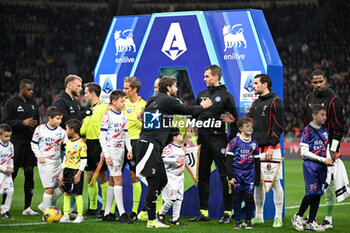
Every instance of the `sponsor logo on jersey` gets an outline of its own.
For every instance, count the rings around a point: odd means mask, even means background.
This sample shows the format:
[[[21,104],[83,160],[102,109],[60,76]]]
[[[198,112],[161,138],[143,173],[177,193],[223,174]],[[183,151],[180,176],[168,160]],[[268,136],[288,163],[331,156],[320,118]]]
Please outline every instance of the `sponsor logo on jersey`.
[[[20,106],[22,105],[18,106],[17,111],[18,112],[24,112],[24,110],[22,106]]]
[[[256,143],[252,143],[251,146],[253,151],[254,150],[256,149]]]
[[[74,113],[75,111],[73,107],[71,105],[70,107],[70,113]]]
[[[324,132],[322,135],[322,137],[326,140],[328,140],[328,136],[327,132]]]
[[[225,148],[221,148],[221,154],[225,154],[226,149]]]
[[[266,115],[265,110],[266,112],[267,106],[268,105],[264,105],[261,115],[261,116],[265,117]]]

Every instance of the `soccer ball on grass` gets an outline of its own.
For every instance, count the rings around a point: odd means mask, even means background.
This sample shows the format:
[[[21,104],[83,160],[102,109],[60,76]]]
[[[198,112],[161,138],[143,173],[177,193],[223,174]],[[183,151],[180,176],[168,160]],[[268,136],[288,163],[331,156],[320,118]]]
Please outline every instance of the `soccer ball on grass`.
[[[57,207],[53,206],[49,206],[51,207],[46,208],[44,212],[43,216],[46,222],[50,223],[53,222],[59,222],[59,221],[61,218],[62,214],[60,210]]]

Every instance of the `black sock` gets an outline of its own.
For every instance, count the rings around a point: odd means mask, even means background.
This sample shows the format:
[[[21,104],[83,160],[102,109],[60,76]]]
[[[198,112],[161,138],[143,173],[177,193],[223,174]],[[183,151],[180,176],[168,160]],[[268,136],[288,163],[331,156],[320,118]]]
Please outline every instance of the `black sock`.
[[[25,180],[24,184],[25,200],[25,204],[24,209],[26,209],[29,207],[30,207],[32,199],[34,188],[33,171],[32,169],[28,170],[25,169],[24,172]]]
[[[160,188],[160,178],[158,177],[151,177],[146,179],[148,183],[148,185],[146,197],[146,201],[145,206],[148,213],[148,219],[150,220],[154,220],[156,217],[156,201],[160,193],[159,186]]]
[[[234,211],[235,221],[241,221],[241,215],[242,211],[241,209],[241,205],[243,198],[243,196],[244,194],[242,190],[241,192],[235,193],[232,194],[233,206]]]
[[[249,193],[244,193],[245,207],[246,217],[246,221],[250,221],[251,220],[253,216],[254,204],[254,195]]]
[[[2,205],[4,205],[6,200],[7,194],[5,193],[1,196],[3,196],[2,203]]]
[[[308,207],[311,203],[313,199],[313,196],[311,195],[305,195],[300,206],[299,210],[297,214],[298,215],[302,217],[303,217],[303,216],[306,211]]]
[[[310,206],[310,210],[308,222],[309,223],[313,222],[315,220],[319,206],[321,195],[313,195],[313,199]]]

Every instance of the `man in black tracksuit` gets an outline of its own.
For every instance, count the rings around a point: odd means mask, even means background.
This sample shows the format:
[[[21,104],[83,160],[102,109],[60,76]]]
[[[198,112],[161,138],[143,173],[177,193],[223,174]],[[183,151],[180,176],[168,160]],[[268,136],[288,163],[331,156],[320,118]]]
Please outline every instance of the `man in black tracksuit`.
[[[22,79],[19,85],[20,93],[14,96],[8,100],[5,104],[1,120],[1,123],[9,124],[13,130],[11,142],[14,144],[14,172],[12,175],[13,180],[16,178],[18,170],[21,166],[24,170],[25,182],[24,184],[25,200],[23,215],[38,215],[38,213],[32,210],[30,207],[34,190],[33,169],[36,164],[36,158],[32,152],[30,143],[35,129],[39,122],[39,113],[36,101],[32,98],[34,93],[33,89],[34,87],[33,82],[27,79]]]
[[[199,180],[198,184],[200,203],[200,213],[196,216],[188,220],[191,221],[208,221],[209,219],[208,211],[209,207],[208,201],[209,197],[209,180],[211,173],[211,165],[214,160],[218,169],[223,186],[223,196],[225,211],[219,223],[223,224],[232,222],[231,216],[232,206],[232,198],[229,192],[229,186],[226,178],[225,151],[228,141],[225,122],[221,122],[221,127],[217,128],[215,126],[211,128],[199,128],[198,144],[201,144],[199,167]],[[222,114],[229,113],[233,116],[229,126],[230,130],[229,139],[231,140],[238,133],[236,122],[238,119],[237,113],[233,96],[227,91],[225,86],[219,83],[222,73],[221,68],[216,65],[213,65],[206,68],[204,79],[208,88],[200,93],[199,94],[196,100],[197,104],[206,99],[211,99],[214,105],[207,111],[201,112],[199,119],[205,121],[208,119],[219,121]]]
[[[158,93],[154,96],[149,98],[145,106],[144,114],[148,114],[152,111],[152,119],[148,118],[144,119],[144,126],[141,131],[139,140],[136,147],[136,176],[143,176],[147,178],[148,185],[145,204],[143,210],[148,212],[148,227],[165,228],[170,227],[155,220],[156,216],[155,217],[156,200],[158,196],[167,183],[167,177],[163,161],[161,157],[161,152],[166,143],[167,138],[170,131],[170,127],[164,127],[163,123],[163,119],[165,119],[165,124],[169,126],[167,118],[177,114],[191,115],[195,117],[199,115],[204,109],[210,107],[212,103],[210,100],[205,101],[199,106],[190,107],[180,103],[176,97],[177,89],[176,78],[164,76],[159,82],[159,88]],[[159,126],[159,128],[148,128],[148,123],[153,123],[153,126]]]
[[[304,127],[312,121],[311,106],[315,104],[320,104],[326,108],[327,118],[326,126],[329,132],[330,152],[332,158],[334,159],[340,147],[340,142],[343,136],[344,130],[345,121],[343,113],[343,105],[341,100],[326,84],[326,80],[325,76],[323,72],[319,70],[316,70],[311,74],[312,78],[312,84],[314,88],[313,92],[307,95],[304,107]],[[332,216],[334,211],[335,199],[336,199],[333,178],[329,188],[327,188],[325,192],[326,210],[326,217],[322,224],[325,229],[329,229],[333,228],[332,220]]]
[[[68,120],[73,119],[77,119],[80,121],[84,119],[87,115],[91,115],[92,111],[90,109],[86,112],[81,112],[79,102],[78,104],[77,98],[79,97],[82,90],[82,80],[79,76],[75,75],[68,75],[65,79],[65,90],[62,90],[54,101],[52,105],[57,107],[63,114],[62,121],[60,125],[65,130],[65,124]]]
[[[278,95],[271,91],[272,83],[270,77],[265,74],[260,74],[255,76],[253,85],[255,94],[259,95],[259,98],[254,101],[247,116],[253,118],[255,122],[254,131],[252,136],[258,143],[261,155],[266,157],[262,159],[269,160],[273,158],[280,159],[282,155],[281,154],[280,140],[283,129],[283,125],[284,109],[282,100],[278,96]],[[255,218],[251,219],[253,224],[264,224],[264,218],[263,211],[265,199],[265,191],[262,183],[260,180],[260,160],[255,158],[256,166],[256,180],[255,184],[254,197],[256,208]],[[283,223],[282,221],[283,201],[283,189],[281,185],[280,179],[282,179],[282,168],[276,175],[276,177],[272,187],[274,194],[273,198],[275,206],[275,217],[273,227],[282,227]]]
[[[88,115],[92,115],[92,110],[88,109],[82,113],[79,103],[76,99],[79,97],[82,90],[82,80],[79,76],[70,74],[66,77],[64,83],[66,89],[61,91],[54,101],[52,105],[58,108],[62,112],[63,116],[60,126],[64,129],[67,127],[65,125],[68,120],[72,119],[76,119],[81,121]],[[75,208],[74,207],[75,200],[73,195],[71,202],[71,208]],[[66,151],[62,150],[61,154],[61,158],[63,161],[63,158]]]

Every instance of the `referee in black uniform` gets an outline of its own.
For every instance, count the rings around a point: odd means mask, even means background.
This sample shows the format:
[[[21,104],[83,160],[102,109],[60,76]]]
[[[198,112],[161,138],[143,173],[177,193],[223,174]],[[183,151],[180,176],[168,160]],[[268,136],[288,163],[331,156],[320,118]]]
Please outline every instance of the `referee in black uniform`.
[[[199,180],[198,184],[200,203],[200,213],[188,221],[209,221],[209,216],[208,212],[209,206],[208,202],[209,196],[209,180],[211,173],[211,165],[214,160],[218,169],[223,186],[223,196],[225,211],[219,223],[224,224],[232,222],[231,214],[232,208],[232,198],[229,192],[229,188],[226,176],[226,165],[225,149],[228,143],[228,139],[226,131],[226,127],[225,123],[222,123],[220,128],[199,128],[198,142],[201,146],[199,166]],[[230,131],[229,136],[230,141],[234,137],[235,137],[238,131],[236,124],[238,118],[235,104],[233,96],[227,91],[225,86],[219,82],[222,75],[222,71],[220,67],[215,64],[205,68],[204,79],[208,88],[209,89],[200,92],[196,100],[197,104],[204,100],[209,99],[213,100],[213,106],[200,114],[200,120],[204,121],[208,119],[215,119],[216,121],[220,121],[220,116],[226,113],[230,113],[233,118],[230,122],[229,127]]]

